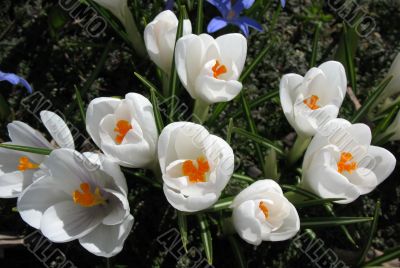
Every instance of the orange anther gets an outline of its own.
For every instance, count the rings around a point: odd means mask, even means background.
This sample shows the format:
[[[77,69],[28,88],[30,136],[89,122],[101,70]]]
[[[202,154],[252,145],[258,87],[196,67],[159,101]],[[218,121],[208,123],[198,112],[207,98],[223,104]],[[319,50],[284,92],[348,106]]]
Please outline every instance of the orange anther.
[[[219,61],[217,59],[216,62],[214,66],[212,67],[213,75],[214,78],[218,78],[221,75],[227,72],[227,69],[225,65],[220,65]]]
[[[19,158],[19,165],[17,167],[18,170],[23,172],[29,169],[35,169],[39,168],[39,165],[34,163],[30,162],[29,158],[24,156]]]
[[[265,217],[265,219],[268,219],[269,217],[269,210],[265,203],[266,202],[260,201],[259,204],[259,208],[263,213]]]
[[[311,110],[315,110],[320,108],[321,107],[317,105],[318,100],[319,102],[319,97],[315,95],[312,95],[311,97],[304,100],[303,103],[307,105]]]
[[[347,152],[342,152],[341,155],[339,162],[337,163],[338,171],[339,173],[343,173],[345,171],[349,172],[350,174],[355,170],[357,169],[357,163],[355,162],[348,162],[353,159],[353,157],[351,153]]]
[[[115,132],[120,133],[116,136],[115,141],[119,144],[121,144],[124,138],[128,131],[132,129],[132,126],[128,121],[124,120],[119,120],[117,123],[115,128],[114,129]]]
[[[206,178],[205,173],[207,173],[210,169],[208,161],[203,158],[204,157],[200,157],[198,158],[197,159],[197,167],[194,165],[192,160],[187,160],[183,163],[182,168],[182,172],[184,176],[188,176],[191,183],[204,182],[206,182]]]
[[[105,201],[101,195],[100,190],[97,186],[93,194],[90,190],[90,185],[87,183],[81,183],[80,185],[81,193],[78,189],[73,192],[73,199],[74,203],[78,204],[84,207],[91,207],[97,205],[106,203],[105,202]]]

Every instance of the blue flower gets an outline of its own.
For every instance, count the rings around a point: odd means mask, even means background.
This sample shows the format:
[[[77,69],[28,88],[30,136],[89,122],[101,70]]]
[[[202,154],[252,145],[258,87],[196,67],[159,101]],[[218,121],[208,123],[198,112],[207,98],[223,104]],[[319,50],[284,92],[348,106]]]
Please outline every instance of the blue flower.
[[[284,0],[279,1],[281,2],[282,9],[283,8],[285,7],[285,2],[287,1]]]
[[[14,85],[21,84],[27,89],[29,93],[32,93],[32,89],[28,82],[23,78],[16,75],[17,74],[9,73],[5,73],[1,71],[0,72],[0,82],[3,81],[7,81],[12,84]]]
[[[253,4],[255,0],[238,0],[234,3],[230,0],[208,0],[206,1],[215,6],[221,13],[222,17],[216,17],[211,20],[207,27],[208,33],[212,33],[217,31],[225,27],[229,24],[232,24],[238,26],[244,34],[245,36],[249,36],[249,27],[261,31],[263,30],[260,24],[254,20],[245,16],[239,16],[241,12],[245,9],[249,9]]]

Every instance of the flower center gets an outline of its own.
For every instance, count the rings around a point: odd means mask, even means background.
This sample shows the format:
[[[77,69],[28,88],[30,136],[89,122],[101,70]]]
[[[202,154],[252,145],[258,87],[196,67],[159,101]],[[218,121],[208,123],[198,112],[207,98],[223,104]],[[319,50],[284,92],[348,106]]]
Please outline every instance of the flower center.
[[[355,162],[350,162],[353,158],[352,154],[348,152],[342,152],[341,155],[339,162],[337,163],[338,171],[338,172],[342,174],[345,171],[349,172],[351,175],[353,171],[357,169],[357,163]]]
[[[216,62],[214,66],[212,68],[213,73],[213,77],[218,79],[219,76],[227,72],[227,69],[225,65],[221,65],[219,61],[217,59]]]
[[[19,164],[17,168],[18,170],[23,172],[29,169],[35,169],[39,168],[39,165],[34,163],[30,162],[29,158],[24,156],[19,158]]]
[[[87,183],[81,183],[80,185],[81,193],[79,190],[75,190],[72,195],[73,196],[73,200],[75,204],[78,204],[84,207],[91,207],[96,205],[103,204],[105,203],[105,199],[101,196],[100,190],[97,186],[93,194],[90,190],[90,185]]]
[[[236,14],[234,10],[230,10],[227,15],[227,19],[231,19],[235,17]]]
[[[117,123],[115,129],[114,127],[114,131],[118,133],[118,134],[115,139],[116,143],[121,144],[124,138],[128,131],[132,129],[132,125],[126,120],[119,120]]]
[[[319,97],[315,95],[312,95],[311,97],[304,100],[303,103],[307,105],[311,110],[315,110],[321,108],[319,107],[321,106],[317,105],[317,102],[319,101]]]
[[[188,176],[189,178],[189,182],[194,183],[202,182],[206,182],[206,177],[205,175],[210,169],[208,161],[203,158],[205,157],[198,157],[196,163],[197,161],[197,168],[195,165],[192,160],[187,160],[183,163],[182,168],[182,172],[184,176]]]
[[[269,210],[265,203],[266,202],[260,201],[259,204],[259,208],[263,213],[265,217],[265,219],[268,219],[269,217]]]

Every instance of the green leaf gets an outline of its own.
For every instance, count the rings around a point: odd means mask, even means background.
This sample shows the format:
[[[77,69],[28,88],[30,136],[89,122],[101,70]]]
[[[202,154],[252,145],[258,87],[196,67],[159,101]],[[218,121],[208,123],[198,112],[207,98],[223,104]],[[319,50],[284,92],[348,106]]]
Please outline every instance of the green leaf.
[[[195,34],[199,35],[199,34],[203,33],[203,23],[204,19],[203,12],[203,1],[205,0],[198,0],[197,3],[197,14],[196,25]]]
[[[177,90],[178,82],[178,77],[175,64],[175,60],[173,56],[173,62],[172,63],[170,80],[169,89],[169,96],[171,96],[170,112],[169,116],[170,122],[174,122],[173,117],[175,113],[175,106],[176,106],[175,102],[175,98]],[[181,6],[180,6],[178,26],[176,36],[176,42],[182,35],[183,31],[183,27],[184,15],[186,12],[185,6],[183,5]],[[176,46],[176,44],[174,50],[174,56]]]
[[[181,240],[186,253],[187,251],[188,236],[187,225],[187,215],[179,211],[177,211],[178,224],[180,233],[181,235]]]
[[[209,228],[209,225],[206,216],[203,214],[196,214],[199,223],[200,229],[200,234],[203,245],[207,259],[208,263],[212,266],[213,258],[212,238]]]
[[[302,208],[310,206],[314,206],[321,205],[329,204],[335,201],[339,201],[344,199],[340,198],[325,198],[327,199],[322,199],[308,200],[296,202],[292,202],[294,206],[298,209],[298,208]]]
[[[162,97],[162,96],[158,91],[154,85],[145,78],[139,74],[135,72],[134,71],[134,75],[149,89],[150,93],[150,100],[152,104],[158,133],[162,133],[161,132],[164,127],[164,125],[160,111],[158,101],[158,97]]]
[[[391,249],[384,252],[384,254],[373,259],[364,264],[364,267],[379,266],[382,264],[390,261],[400,257],[400,246],[398,246],[396,247]]]
[[[356,266],[360,267],[364,261],[371,246],[372,242],[372,240],[376,232],[378,223],[380,208],[381,206],[380,201],[377,201],[376,203],[374,215],[373,219],[374,219],[372,223],[371,222],[371,226],[367,241],[364,246],[362,250],[362,252],[359,258],[358,265]]]
[[[234,197],[227,197],[222,199],[221,199],[217,201],[214,205],[207,209],[206,211],[213,212],[220,211],[226,209],[228,209],[231,204],[232,204]]]
[[[165,100],[164,96],[160,93],[153,83],[152,83],[144,77],[138,73],[136,72],[134,72],[134,75],[150,90],[148,91],[153,90],[157,97],[163,101]]]
[[[310,68],[314,67],[316,65],[318,50],[318,43],[320,34],[321,26],[322,26],[321,22],[317,22],[315,26],[314,33],[312,48],[312,52],[310,60]]]
[[[343,38],[344,42],[345,53],[346,67],[347,70],[350,78],[350,83],[352,87],[353,92],[355,93],[357,92],[356,73],[355,67],[354,64],[354,56],[355,56],[351,49],[351,45],[348,43],[350,42],[347,30],[347,28],[346,24],[343,24],[344,28],[343,27],[344,34]]]
[[[392,122],[395,117],[399,111],[400,103],[399,105],[393,106],[391,110],[389,110],[385,115],[384,113],[383,117],[373,131],[373,144],[377,143],[380,139],[379,138],[379,134],[384,134],[384,133]]]
[[[237,127],[233,127],[233,132],[238,134],[251,140],[264,147],[269,148],[274,150],[281,155],[285,154],[284,153],[282,148],[273,142],[262,137],[256,134],[251,133],[243,129]]]
[[[213,111],[210,117],[208,118],[207,123],[208,125],[212,126],[218,118],[220,114],[224,111],[228,104],[228,102],[221,102],[217,104],[216,105],[213,109]]]
[[[329,227],[345,225],[360,223],[371,221],[374,219],[371,217],[317,217],[315,218],[311,218],[301,219],[301,228],[312,228]]]
[[[250,183],[250,184],[256,181],[257,180],[255,180],[252,178],[248,176],[240,174],[234,173],[232,176],[232,178],[243,181],[243,182]]]
[[[133,177],[147,183],[148,184],[156,188],[162,189],[162,185],[154,178],[149,178],[139,172],[133,170],[129,168],[124,167],[120,167],[122,172],[125,174],[131,175]]]
[[[226,141],[229,145],[231,142],[232,134],[234,125],[233,124],[233,118],[231,118],[230,117],[227,131],[227,136]]]
[[[0,143],[0,148],[3,148],[12,150],[25,152],[43,155],[49,155],[52,151],[52,149],[46,148],[41,148],[35,147],[25,146],[10,144],[6,144],[2,143],[1,145]]]
[[[239,268],[247,268],[248,266],[245,257],[243,253],[243,250],[237,240],[235,236],[231,235],[229,237],[228,235],[228,240],[231,246],[232,252],[233,250],[233,255],[236,261],[235,262],[236,266]]]
[[[80,93],[78,89],[76,88],[78,87],[75,87],[75,91],[76,99],[79,109],[83,124],[86,126],[86,119],[84,106],[82,98]]]
[[[362,106],[356,113],[352,119],[351,122],[354,123],[358,122],[364,115],[366,115],[369,109],[374,103],[382,93],[386,87],[390,82],[392,80],[393,76],[390,76],[379,84],[377,88],[372,94],[365,102]]]

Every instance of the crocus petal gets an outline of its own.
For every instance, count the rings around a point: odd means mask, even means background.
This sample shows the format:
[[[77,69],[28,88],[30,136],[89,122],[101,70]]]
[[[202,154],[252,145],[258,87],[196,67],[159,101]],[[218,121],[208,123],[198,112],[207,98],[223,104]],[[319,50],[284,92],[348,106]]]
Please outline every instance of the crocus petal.
[[[70,131],[67,125],[61,117],[54,113],[50,111],[41,111],[40,113],[41,119],[46,128],[49,132],[50,134],[56,142],[60,147],[73,149],[75,148],[74,141],[74,140]]]
[[[263,31],[262,25],[260,24],[256,21],[250,18],[243,16],[235,20],[241,24],[245,24],[245,25],[254,29],[261,32]]]
[[[255,208],[253,201],[246,201],[241,203],[237,208],[233,210],[233,214],[232,214],[234,226],[240,237],[244,239],[248,243],[254,245],[258,245],[262,243],[261,234],[261,227],[260,223],[256,219],[254,214]]]
[[[328,61],[317,67],[321,69],[326,77],[330,84],[340,89],[341,94],[342,92],[343,99],[346,94],[347,88],[347,81],[345,69],[341,63],[336,61]]]
[[[0,175],[0,198],[14,198],[19,196],[23,190],[25,188],[29,185],[29,184],[25,182],[24,178],[24,174],[22,172],[16,171],[18,172],[9,173]],[[30,184],[32,180],[31,178],[30,182]]]
[[[85,236],[95,229],[102,221],[104,214],[98,207],[87,208],[76,204],[72,200],[57,203],[51,206],[44,212],[41,220],[40,229],[44,235],[50,240],[54,242],[68,242]]]
[[[45,176],[40,178],[28,187],[25,190],[18,199],[17,205],[18,211],[23,220],[31,226],[37,229],[41,228],[40,227],[41,219],[43,214],[48,208],[54,204],[59,202],[71,200],[71,196],[60,190],[59,190],[50,177]]]
[[[213,33],[227,26],[228,24],[228,23],[224,18],[220,17],[214,17],[209,23],[207,27],[207,32],[209,33]]]
[[[109,258],[121,252],[123,245],[131,230],[133,225],[134,220],[133,216],[129,215],[121,224],[111,226],[107,225],[101,224],[88,234],[83,237],[79,239],[80,244],[86,249],[90,252],[98,256],[105,257]]]
[[[393,171],[396,165],[396,159],[393,154],[389,151],[383,148],[375,146],[371,146],[368,148],[368,152],[367,157],[371,157],[373,159],[370,163],[370,169],[373,171],[377,178],[378,184],[382,183]]]
[[[104,188],[103,190],[107,193],[108,193],[107,203],[109,212],[104,218],[102,222],[102,224],[107,225],[114,225],[121,224],[124,220],[129,214],[130,210],[128,201],[125,195],[113,190]]]
[[[23,78],[15,74],[11,73],[5,73],[0,71],[0,82],[2,81],[6,81],[14,85],[22,84],[28,91],[30,93],[32,93],[32,89],[29,83]]]
[[[114,98],[105,97],[101,97],[95,99],[90,102],[87,109],[86,118],[86,128],[91,137],[98,147],[102,146],[101,145],[99,130],[99,122],[103,119],[105,115],[113,113],[119,104],[120,104],[121,100]]]
[[[216,7],[223,16],[224,17],[226,17],[231,9],[231,1],[229,0],[208,0],[206,1]]]
[[[215,40],[219,47],[220,47],[221,59],[224,62],[228,62],[231,60],[233,61],[239,73],[241,73],[243,69],[246,60],[247,50],[247,40],[243,35],[235,33],[230,34],[226,34],[219,37]]]
[[[51,144],[44,138],[42,134],[25,123],[18,121],[14,121],[7,125],[9,137],[13,143],[20,145],[35,147],[46,148],[53,148]]]
[[[281,227],[276,232],[272,232],[268,234],[263,238],[268,241],[282,241],[287,240],[293,237],[297,234],[300,229],[300,221],[297,210],[296,209],[293,205],[294,204],[289,203],[290,208],[290,212],[289,216],[285,218]]]
[[[204,77],[199,76],[196,82],[196,88],[197,96],[205,102],[211,104],[217,102],[226,102],[231,100],[235,98],[239,94],[242,89],[242,85],[240,82],[233,80],[228,81],[216,79],[208,76]]]

